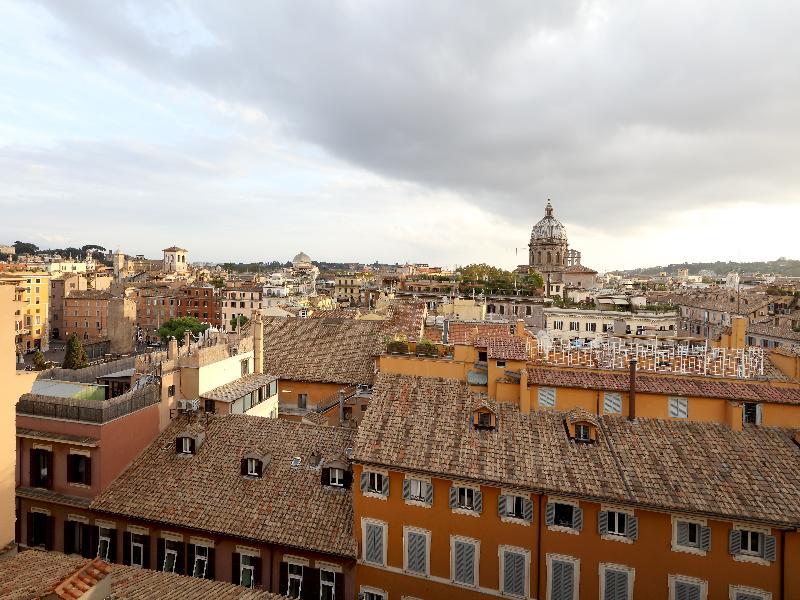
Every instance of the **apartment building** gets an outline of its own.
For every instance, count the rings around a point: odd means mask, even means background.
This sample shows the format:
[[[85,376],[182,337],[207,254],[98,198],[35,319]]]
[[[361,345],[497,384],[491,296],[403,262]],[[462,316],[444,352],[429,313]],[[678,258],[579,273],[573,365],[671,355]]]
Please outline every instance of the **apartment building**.
[[[594,415],[586,411],[531,410],[476,394],[465,381],[381,374],[376,379],[371,407],[359,429],[354,452],[354,533],[359,542],[357,586],[364,599],[443,598],[455,595],[466,600],[495,596],[560,600],[595,598],[606,600],[707,598],[737,600],[793,598],[800,593],[800,579],[793,565],[800,541],[795,530],[800,519],[800,486],[791,473],[800,453],[792,430],[747,426],[739,432],[720,424]],[[761,485],[766,472],[774,483]]]
[[[222,303],[219,292],[212,285],[204,283],[197,283],[181,288],[185,295],[183,302],[179,304],[178,311],[178,316],[188,316],[196,318],[202,322],[208,323],[213,327],[219,328],[223,325],[222,316]]]
[[[249,321],[253,318],[254,312],[260,310],[264,307],[264,295],[263,288],[252,286],[239,286],[226,288],[221,291],[221,326],[223,330],[231,330],[231,321],[235,318],[243,317]]]
[[[355,565],[356,545],[353,535],[350,454],[356,432],[342,428],[326,428],[324,436],[316,426],[244,415],[180,416],[100,495],[87,506],[72,507],[70,514],[84,524],[88,535],[103,539],[101,558],[113,562],[267,590],[301,598],[355,598]]]
[[[49,349],[49,331],[48,327],[50,274],[44,271],[21,271],[17,272],[0,273],[0,281],[10,283],[23,288],[21,296],[22,305],[20,309],[21,313],[21,327],[18,331],[17,338],[17,347],[20,352],[26,352],[38,349],[45,351]]]
[[[337,303],[349,306],[358,306],[361,301],[362,288],[366,286],[366,280],[362,274],[348,273],[335,276],[334,297]]]
[[[65,340],[75,333],[82,341],[94,341],[107,340],[109,336],[109,307],[113,297],[109,292],[85,289],[83,290],[72,290],[63,299],[61,313],[62,317],[59,332]]]
[[[88,290],[88,280],[85,275],[75,274],[63,274],[51,279],[50,284],[49,318],[50,334],[52,339],[65,339],[69,336],[64,335],[64,300],[67,295],[73,292]]]
[[[676,335],[678,327],[678,312],[655,313],[650,311],[630,312],[613,312],[598,310],[547,308],[542,311],[543,318],[542,326],[552,339],[562,339],[580,343],[588,343],[595,339],[616,335],[654,336],[663,337]]]
[[[731,326],[732,320],[737,315],[747,317],[751,323],[760,321],[769,315],[769,307],[774,299],[764,295],[748,293],[740,293],[730,290],[715,290],[688,294],[672,294],[664,297],[679,309],[679,335],[700,336],[710,339],[716,339]]]
[[[147,284],[129,286],[125,291],[125,296],[133,300],[136,305],[136,317],[137,325],[140,329],[143,337],[150,340],[158,339],[157,331],[167,320],[179,316],[183,302],[186,300],[186,293],[174,286],[167,284]]]

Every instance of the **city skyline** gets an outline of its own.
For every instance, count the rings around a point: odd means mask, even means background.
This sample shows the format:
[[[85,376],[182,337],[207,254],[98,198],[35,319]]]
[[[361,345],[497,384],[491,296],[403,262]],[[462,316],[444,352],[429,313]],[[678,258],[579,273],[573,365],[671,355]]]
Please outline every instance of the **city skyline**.
[[[268,5],[235,15],[213,4],[175,4],[163,10],[113,3],[3,5],[1,10],[4,120],[0,121],[0,171],[6,184],[0,198],[0,241],[24,240],[55,248],[93,241],[152,256],[173,242],[192,249],[192,260],[249,262],[291,256],[302,249],[314,258],[336,261],[424,262],[447,265],[487,262],[508,268],[523,262],[531,228],[541,216],[548,197],[589,267],[604,270],[703,260],[766,260],[793,255],[793,227],[800,217],[797,173],[792,163],[800,119],[791,98],[798,86],[790,4],[767,11],[755,7],[671,6],[668,13],[651,6],[610,6],[600,2],[507,5],[487,15],[476,5],[440,4],[435,7]],[[769,38],[750,35],[757,30],[770,30]]]

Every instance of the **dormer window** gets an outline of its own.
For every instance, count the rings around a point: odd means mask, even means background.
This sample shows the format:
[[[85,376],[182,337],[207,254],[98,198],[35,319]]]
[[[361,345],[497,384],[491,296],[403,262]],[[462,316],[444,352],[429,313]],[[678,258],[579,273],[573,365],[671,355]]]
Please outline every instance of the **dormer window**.
[[[595,416],[582,408],[576,408],[567,413],[565,420],[567,432],[570,438],[579,443],[591,443],[598,441],[598,434],[599,422]]]
[[[343,460],[337,459],[330,462],[325,462],[321,469],[321,482],[323,486],[348,489],[351,487],[352,477],[352,473],[350,470],[349,463]]]
[[[176,453],[181,454],[190,455],[195,454],[196,448],[195,439],[191,437],[187,436],[184,436],[176,438]]]
[[[260,462],[256,459],[252,458],[248,458],[246,466],[247,475],[252,476],[261,477],[261,466]]]
[[[331,486],[342,487],[344,480],[344,470],[339,468],[331,468],[329,471],[329,483]]]
[[[583,423],[577,423],[575,426],[575,440],[582,442],[591,442],[590,425]]]
[[[495,412],[487,405],[483,404],[473,411],[473,426],[477,429],[495,429],[497,420]]]

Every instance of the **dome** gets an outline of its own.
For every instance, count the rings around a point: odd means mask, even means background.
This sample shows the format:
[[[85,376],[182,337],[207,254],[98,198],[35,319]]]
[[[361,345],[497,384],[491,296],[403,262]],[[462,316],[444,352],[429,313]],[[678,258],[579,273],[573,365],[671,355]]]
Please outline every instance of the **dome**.
[[[553,216],[553,209],[549,199],[545,211],[545,217],[540,220],[532,229],[531,238],[531,242],[563,241],[567,241],[567,237],[566,230],[562,223]]]
[[[303,252],[300,252],[293,258],[292,263],[295,265],[302,263],[311,263],[311,259],[308,255]]]

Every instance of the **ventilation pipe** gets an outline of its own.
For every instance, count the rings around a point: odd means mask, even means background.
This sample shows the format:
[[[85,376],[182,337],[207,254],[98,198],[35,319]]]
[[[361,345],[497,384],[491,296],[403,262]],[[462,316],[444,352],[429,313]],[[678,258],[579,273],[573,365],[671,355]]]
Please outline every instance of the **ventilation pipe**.
[[[629,361],[629,419],[633,421],[636,417],[636,375],[637,359],[634,358]]]

